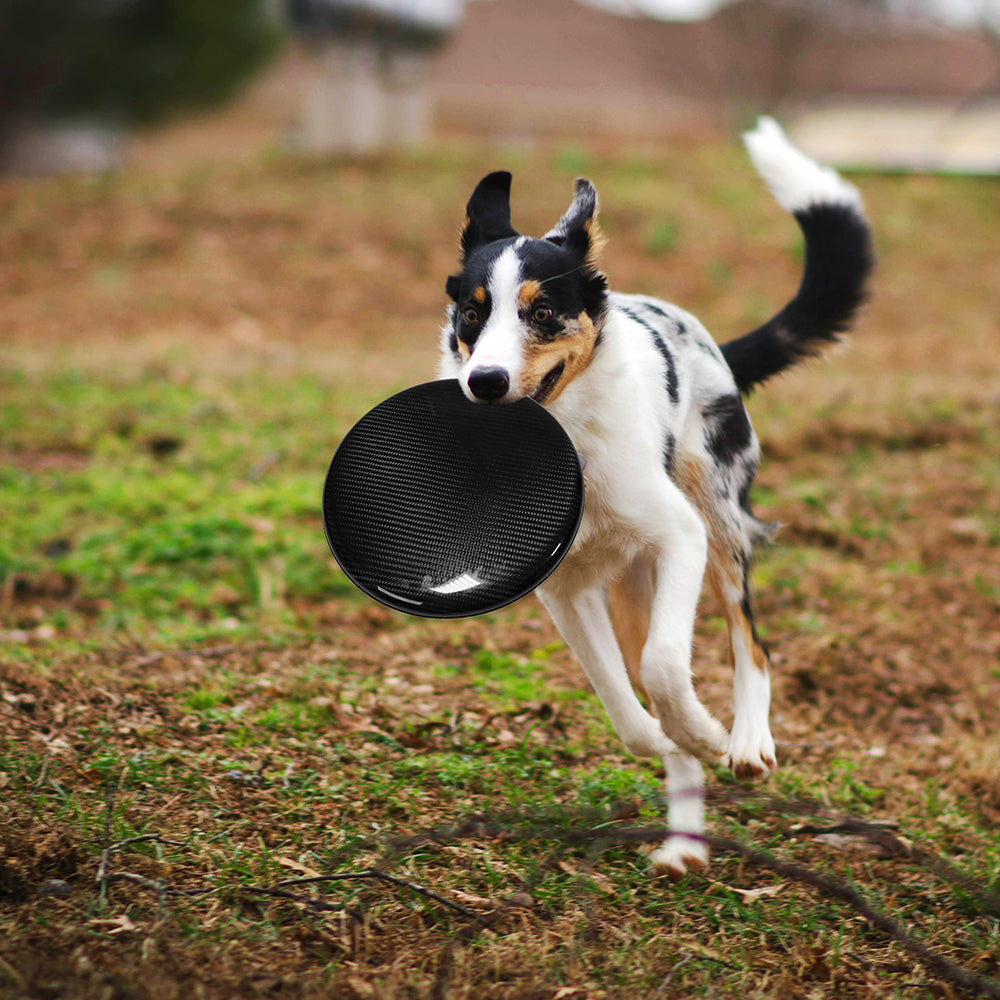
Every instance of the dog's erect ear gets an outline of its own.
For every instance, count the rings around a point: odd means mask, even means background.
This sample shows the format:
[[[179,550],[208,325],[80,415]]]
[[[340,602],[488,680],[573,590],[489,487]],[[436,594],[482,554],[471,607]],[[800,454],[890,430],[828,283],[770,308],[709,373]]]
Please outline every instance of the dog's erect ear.
[[[578,178],[575,183],[575,195],[573,201],[560,221],[542,238],[565,248],[578,257],[587,271],[597,272],[599,255],[604,243],[604,238],[597,221],[598,198],[596,190],[591,182],[584,178]]]
[[[580,177],[575,183],[575,197],[569,208],[557,225],[545,235],[544,239],[566,249],[578,262],[580,275],[583,280],[583,292],[585,309],[595,320],[602,314],[606,304],[607,278],[600,269],[599,257],[605,241],[597,219],[597,193],[591,182]]]
[[[494,241],[519,236],[510,223],[510,201],[511,173],[504,171],[498,171],[488,175],[479,182],[467,204],[467,218],[460,237],[461,260],[463,264],[470,254],[480,247]]]

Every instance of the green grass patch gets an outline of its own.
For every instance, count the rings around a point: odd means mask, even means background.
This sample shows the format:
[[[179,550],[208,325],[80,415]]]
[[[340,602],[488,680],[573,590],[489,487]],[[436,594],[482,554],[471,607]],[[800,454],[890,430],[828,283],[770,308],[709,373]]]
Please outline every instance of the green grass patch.
[[[153,370],[128,381],[59,370],[45,376],[8,376],[0,435],[7,457],[0,471],[0,586],[14,597],[9,625],[35,629],[46,624],[70,633],[127,629],[134,634],[152,633],[164,642],[255,632],[262,621],[295,631],[295,622],[284,616],[288,594],[307,602],[346,597],[354,593],[326,548],[318,509],[322,476],[347,420],[328,417],[330,386],[302,374],[277,382],[254,375],[225,385],[172,383]]]

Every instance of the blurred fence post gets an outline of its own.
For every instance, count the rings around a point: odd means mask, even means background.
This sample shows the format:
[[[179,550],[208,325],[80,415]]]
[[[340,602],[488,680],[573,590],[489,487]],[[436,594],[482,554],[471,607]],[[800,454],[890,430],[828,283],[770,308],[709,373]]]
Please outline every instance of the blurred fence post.
[[[298,139],[303,147],[314,152],[370,152],[385,148],[420,144],[429,140],[432,115],[429,83],[432,58],[457,25],[461,12],[459,0],[312,0],[289,0],[288,8],[291,25],[317,53],[310,91],[305,95]]]
[[[406,146],[420,145],[429,138],[432,118],[430,92],[430,72],[431,54],[426,52],[410,52],[400,51],[392,58],[386,68],[386,83],[385,126],[387,135],[393,137],[396,143]]]
[[[318,70],[311,91],[306,94],[300,142],[309,151],[345,150],[351,152],[364,152],[376,149],[382,142],[381,127],[383,98],[379,81],[378,54],[374,46],[359,39],[328,38],[323,41],[317,58]]]

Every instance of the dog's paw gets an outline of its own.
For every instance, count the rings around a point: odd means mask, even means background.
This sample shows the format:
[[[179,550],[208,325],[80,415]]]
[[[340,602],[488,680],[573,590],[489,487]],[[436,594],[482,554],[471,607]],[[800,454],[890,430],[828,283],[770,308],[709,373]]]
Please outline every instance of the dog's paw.
[[[734,725],[724,759],[724,763],[737,778],[745,779],[764,778],[777,767],[774,740],[766,727],[763,731],[745,730],[737,721]]]
[[[696,701],[686,712],[672,711],[661,716],[661,726],[665,734],[682,749],[706,764],[717,765],[726,752],[729,741],[729,735],[723,725],[708,713],[700,703]]]
[[[686,734],[687,738],[680,745],[686,750],[702,762],[711,766],[717,765],[727,746],[728,734],[723,725],[712,718],[712,727],[695,734]]]
[[[701,872],[707,869],[709,857],[707,844],[694,838],[681,835],[671,835],[664,844],[650,853],[649,858],[651,869],[654,875],[665,875],[672,881],[677,881],[689,871]]]

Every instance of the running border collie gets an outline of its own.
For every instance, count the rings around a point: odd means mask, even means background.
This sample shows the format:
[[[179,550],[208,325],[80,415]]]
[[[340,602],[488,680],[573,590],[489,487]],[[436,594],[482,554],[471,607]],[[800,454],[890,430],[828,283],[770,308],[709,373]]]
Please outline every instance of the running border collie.
[[[805,270],[795,298],[761,327],[719,347],[696,318],[674,305],[652,297],[611,292],[598,260],[603,241],[597,224],[597,193],[589,180],[577,179],[572,204],[557,224],[540,239],[521,235],[510,226],[510,173],[492,172],[473,190],[460,238],[460,270],[445,283],[450,302],[441,340],[440,377],[456,378],[470,401],[499,405],[531,396],[558,419],[585,460],[586,503],[582,523],[570,552],[537,593],[584,670],[629,752],[663,759],[666,771],[670,834],[650,858],[654,870],[676,877],[707,865],[702,762],[725,763],[738,778],[767,775],[776,765],[775,745],[769,727],[769,656],[755,629],[747,580],[754,545],[769,538],[774,529],[754,518],[748,496],[761,453],[741,396],[839,337],[863,302],[873,263],[870,232],[858,191],[830,168],[819,165],[792,146],[773,119],[763,119],[743,137],[752,161],[782,207],[794,215],[805,236]],[[696,697],[691,671],[692,635],[703,578],[725,614],[734,679],[734,719],[729,734]]]

